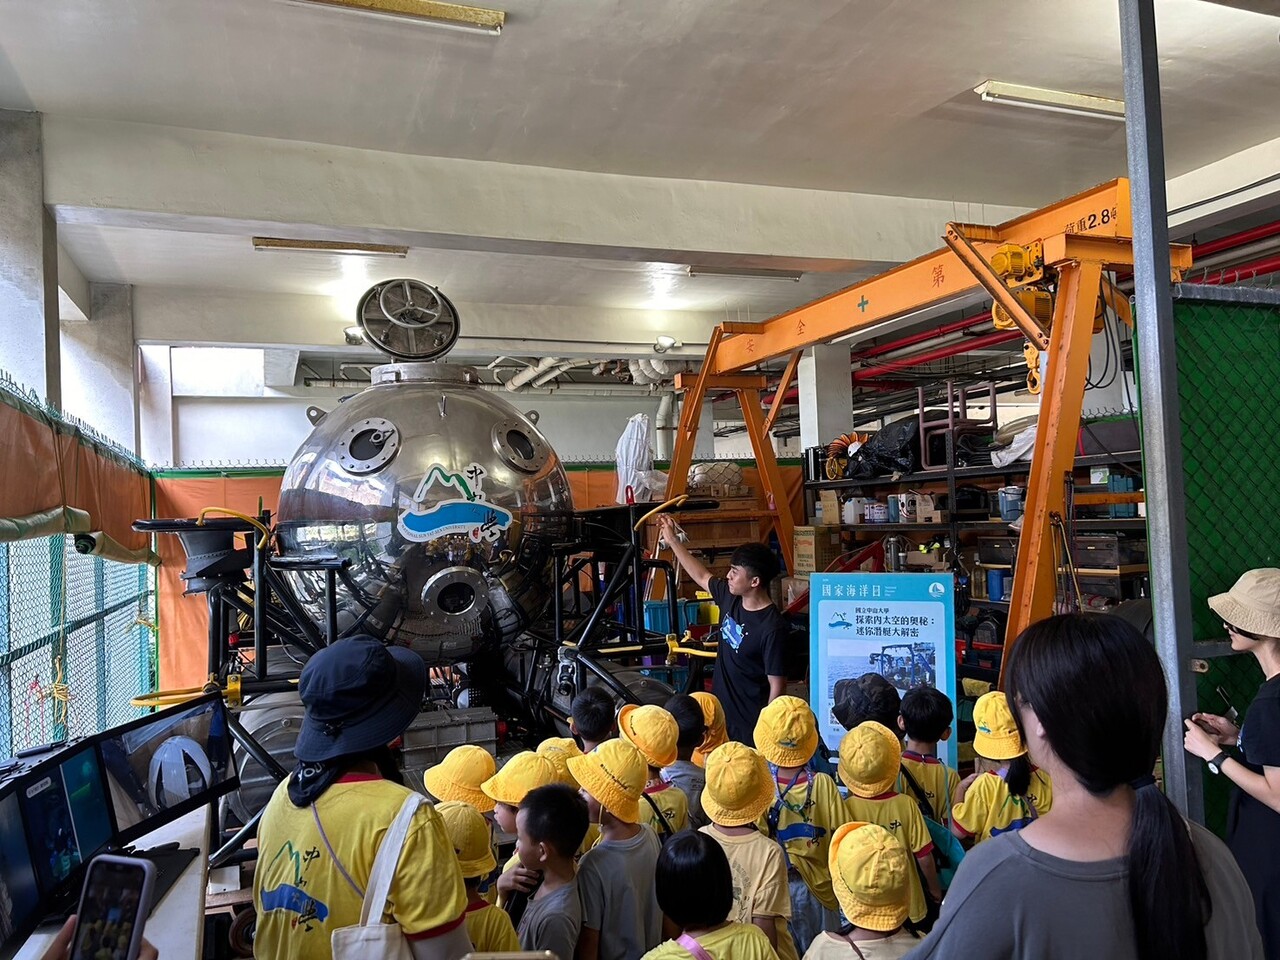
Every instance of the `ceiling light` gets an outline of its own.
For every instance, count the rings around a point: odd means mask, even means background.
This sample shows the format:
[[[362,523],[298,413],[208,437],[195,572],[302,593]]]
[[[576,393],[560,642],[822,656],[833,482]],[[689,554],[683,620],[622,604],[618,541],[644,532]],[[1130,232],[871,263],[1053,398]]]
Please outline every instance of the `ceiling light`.
[[[664,353],[673,348],[683,346],[682,342],[675,338],[668,335],[659,335],[655,340],[653,348],[655,352]]]
[[[1125,106],[1123,101],[1088,95],[1039,88],[990,80],[976,86],[973,91],[985,102],[1098,119],[1105,119],[1123,122],[1125,118]]]
[[[358,325],[352,325],[344,328],[344,335],[346,343],[353,346],[360,345],[365,342],[365,334],[363,328]]]
[[[289,0],[289,2],[302,5],[330,7],[362,15],[387,19],[406,20],[444,28],[498,36],[505,22],[505,11],[429,0]]]
[[[779,280],[797,282],[803,277],[803,272],[761,268],[697,266],[692,265],[688,266],[688,276],[692,278],[707,276],[752,279]]]
[[[342,241],[318,241],[260,237],[252,237],[254,251],[310,252],[360,256],[384,256],[404,259],[407,255],[408,248],[403,246],[357,243]]]

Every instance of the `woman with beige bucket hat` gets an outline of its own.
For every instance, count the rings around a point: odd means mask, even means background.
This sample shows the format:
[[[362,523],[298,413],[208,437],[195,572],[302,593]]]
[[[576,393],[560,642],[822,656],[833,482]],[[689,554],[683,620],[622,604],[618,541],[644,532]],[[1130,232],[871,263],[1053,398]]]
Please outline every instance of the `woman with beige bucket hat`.
[[[1186,722],[1185,745],[1187,751],[1207,761],[1211,771],[1229,778],[1234,784],[1228,818],[1228,843],[1253,893],[1258,923],[1268,958],[1280,956],[1280,801],[1280,568],[1263,568],[1247,571],[1228,592],[1210,597],[1207,604],[1222,620],[1234,651],[1253,654],[1265,677],[1240,728],[1224,717],[1199,712]],[[1226,753],[1229,747],[1236,748],[1237,754]]]

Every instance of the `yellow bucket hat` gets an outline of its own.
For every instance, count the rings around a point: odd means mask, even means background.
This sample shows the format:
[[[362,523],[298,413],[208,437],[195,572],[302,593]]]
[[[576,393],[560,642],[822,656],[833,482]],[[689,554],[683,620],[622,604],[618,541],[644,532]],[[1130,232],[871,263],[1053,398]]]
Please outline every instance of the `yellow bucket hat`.
[[[844,735],[839,747],[838,776],[852,793],[863,798],[873,798],[892,790],[898,777],[901,759],[901,744],[896,735],[880,723],[873,721],[865,721]]]
[[[463,878],[486,877],[495,870],[497,865],[491,841],[491,828],[481,813],[468,803],[457,801],[448,801],[436,806],[458,858]]]
[[[640,823],[640,799],[648,779],[648,763],[637,747],[625,740],[615,738],[600,744],[591,753],[568,758],[567,763],[570,772],[587,792],[606,810],[619,820],[629,823]]]
[[[905,846],[886,828],[877,824],[851,822],[841,826],[833,834],[829,850],[829,867],[835,894],[845,917],[856,926],[873,931],[890,932],[902,926],[907,919],[910,896],[910,878],[914,870]]]
[[[529,792],[539,787],[558,782],[559,778],[554,765],[550,760],[531,751],[523,751],[510,758],[497,773],[482,784],[481,789],[491,800],[517,807]]]
[[[469,803],[482,813],[491,811],[494,807],[494,802],[481,791],[481,784],[496,773],[496,760],[485,748],[474,745],[462,745],[451,750],[440,763],[425,771],[423,778],[426,791],[439,801],[459,801]]]
[[[695,750],[692,756],[693,762],[701,767],[705,767],[708,756],[718,747],[727,741],[726,721],[722,705],[717,697],[710,693],[701,691],[690,694],[701,706],[706,730],[702,742]]]
[[[772,804],[774,797],[774,782],[764,758],[755,750],[735,741],[730,741],[715,749],[707,759],[706,770],[706,781],[701,800],[704,812],[711,821],[722,826],[740,826],[756,822]]]
[[[617,722],[620,736],[635,745],[644,756],[650,766],[665,767],[675,762],[678,756],[677,743],[679,735],[678,726],[673,716],[661,706],[628,704],[619,711]]]
[[[560,782],[572,787],[575,791],[581,788],[578,782],[568,770],[567,761],[570,756],[581,756],[582,752],[575,741],[571,738],[553,738],[542,741],[536,749],[537,754],[546,758],[555,766]]]
[[[1003,692],[995,691],[982,695],[975,703],[973,717],[975,728],[974,749],[977,754],[987,759],[1000,761],[1013,759],[1025,753],[1026,749],[1022,741],[1006,696]]]
[[[754,730],[754,740],[757,751],[769,762],[781,767],[796,767],[805,765],[813,756],[818,744],[818,733],[813,712],[804,700],[790,696],[781,696],[769,703],[761,712]]]

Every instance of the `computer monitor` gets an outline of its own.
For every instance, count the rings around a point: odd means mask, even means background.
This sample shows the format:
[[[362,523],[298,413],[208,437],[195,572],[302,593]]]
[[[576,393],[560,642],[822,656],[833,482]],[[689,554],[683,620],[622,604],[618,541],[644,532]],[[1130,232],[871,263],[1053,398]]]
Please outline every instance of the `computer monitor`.
[[[96,737],[101,753],[114,817],[114,845],[122,846],[238,788],[239,781],[232,760],[232,746],[225,703],[219,694],[214,693],[104,732]]]
[[[0,958],[12,956],[34,927],[40,914],[40,894],[19,807],[18,787],[16,783],[0,787]]]
[[[95,742],[88,740],[59,754],[19,781],[18,796],[39,888],[46,895],[52,894],[77,873],[79,867],[108,845],[112,838],[113,829],[105,782]]]

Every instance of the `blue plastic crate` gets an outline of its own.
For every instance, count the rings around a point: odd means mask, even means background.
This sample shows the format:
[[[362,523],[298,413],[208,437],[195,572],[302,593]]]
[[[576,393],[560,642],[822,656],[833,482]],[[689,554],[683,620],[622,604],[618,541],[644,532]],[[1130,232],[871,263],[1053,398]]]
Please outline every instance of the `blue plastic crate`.
[[[645,600],[644,621],[646,630],[665,635],[672,632],[669,600]]]

